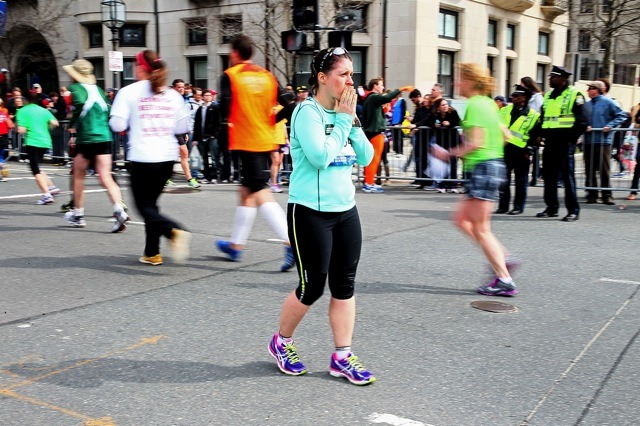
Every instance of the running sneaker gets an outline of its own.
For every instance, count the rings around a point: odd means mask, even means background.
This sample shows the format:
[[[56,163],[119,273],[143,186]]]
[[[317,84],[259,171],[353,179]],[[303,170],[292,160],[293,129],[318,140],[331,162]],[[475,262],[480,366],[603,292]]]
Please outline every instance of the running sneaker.
[[[172,179],[168,179],[165,184],[164,186],[167,187],[172,187],[177,185],[173,182],[173,180]]]
[[[276,184],[274,185],[272,185],[271,188],[270,187],[272,193],[282,193],[283,191],[283,189],[279,186],[281,185]]]
[[[189,188],[196,189],[201,187],[201,185],[195,178],[191,178],[188,182],[187,185]]]
[[[160,265],[163,263],[162,255],[158,254],[154,256],[143,256],[139,258],[139,262],[141,263],[153,265],[155,266]]]
[[[236,250],[231,247],[231,242],[222,240],[218,240],[216,243],[217,248],[222,252],[228,255],[229,259],[232,261],[238,261],[242,253],[242,250]]]
[[[292,268],[295,264],[292,247],[288,246],[285,246],[284,251],[284,262],[281,266],[281,272],[285,272]]]
[[[376,185],[371,185],[363,184],[362,190],[366,193],[384,193],[384,189]]]
[[[173,229],[170,241],[170,246],[172,251],[171,256],[174,262],[179,264],[184,263],[188,260],[190,253],[189,243],[192,235],[188,232],[180,229]]]
[[[125,210],[121,210],[113,213],[113,217],[115,220],[115,222],[112,228],[111,232],[113,233],[117,233],[125,230],[126,228],[126,222],[130,220],[130,217],[123,211]]]
[[[50,194],[53,195],[59,194],[61,190],[56,186],[54,184],[53,186],[49,186],[48,189]]]
[[[68,212],[73,210],[74,208],[74,203],[73,199],[68,202],[69,203],[62,204],[60,209],[62,213],[63,212]]]
[[[509,297],[518,294],[518,291],[514,283],[505,283],[498,278],[496,278],[489,284],[484,286],[478,287],[477,292],[484,295],[493,296],[502,296]]]
[[[366,370],[364,366],[358,358],[351,352],[347,358],[341,360],[336,358],[336,354],[334,353],[331,360],[330,367],[330,375],[336,377],[344,377],[353,384],[358,385],[366,385],[374,382],[376,379],[370,372]]]
[[[37,201],[36,205],[43,205],[50,204],[54,203],[55,200],[54,200],[53,196],[46,194],[44,195],[43,195],[41,199]]]
[[[84,216],[76,216],[73,211],[68,211],[67,213],[66,211],[64,218],[67,223],[74,227],[82,228],[86,227],[86,222],[84,218]]]
[[[276,360],[279,370],[285,374],[297,376],[307,373],[307,369],[300,360],[295,346],[292,341],[287,343],[287,341],[281,345],[277,344],[278,338],[278,333],[275,333],[271,340],[268,347],[269,352]]]

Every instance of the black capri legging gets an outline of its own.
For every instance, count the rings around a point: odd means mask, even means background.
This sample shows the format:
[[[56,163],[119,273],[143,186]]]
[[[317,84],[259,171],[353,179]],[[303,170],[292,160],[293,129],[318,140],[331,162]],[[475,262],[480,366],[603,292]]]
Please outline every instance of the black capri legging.
[[[34,176],[40,173],[39,163],[43,161],[45,153],[49,150],[46,148],[42,148],[28,145],[25,147],[27,156],[32,173]]]
[[[327,275],[329,278],[329,288],[333,298],[341,300],[350,299],[354,293],[355,278],[361,252],[362,236],[360,220],[356,206],[346,212],[321,212],[296,204],[289,204],[287,213],[288,225],[288,232],[294,254],[299,276],[299,284],[296,290],[296,296],[301,303],[310,306],[323,295]]]

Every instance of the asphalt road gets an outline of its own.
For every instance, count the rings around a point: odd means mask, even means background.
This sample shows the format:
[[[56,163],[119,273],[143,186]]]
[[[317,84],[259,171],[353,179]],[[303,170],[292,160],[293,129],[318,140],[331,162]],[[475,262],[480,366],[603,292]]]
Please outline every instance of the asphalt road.
[[[282,376],[266,349],[270,336],[276,331],[282,300],[296,286],[296,272],[278,272],[283,252],[263,217],[258,217],[242,262],[232,263],[217,254],[212,242],[230,235],[237,196],[235,185],[205,185],[201,191],[166,193],[161,199],[161,209],[193,232],[191,260],[183,266],[167,261],[158,268],[136,262],[143,249],[144,232],[138,213],[132,208],[133,222],[123,234],[110,234],[110,203],[94,177],[88,179],[85,229],[67,228],[58,209],[68,196],[58,196],[54,205],[37,206],[37,188],[23,164],[12,163],[12,179],[0,184],[0,424],[8,426],[39,425],[414,425],[640,425],[640,300],[636,261],[640,248],[639,229],[640,200],[623,206],[585,205],[578,223],[532,217],[543,208],[540,188],[532,188],[524,216],[495,216],[492,228],[509,250],[526,261],[515,278],[521,293],[513,299],[487,298],[473,292],[484,281],[486,266],[482,253],[455,229],[449,219],[459,195],[430,193],[395,184],[384,194],[357,194],[365,241],[356,287],[358,314],[353,348],[379,380],[368,387],[357,387],[327,375],[332,344],[328,322],[326,294],[310,311],[295,335],[299,353],[311,373],[298,377]],[[505,315],[471,308],[470,302],[495,300],[513,305],[517,311]],[[67,169],[46,166],[59,186],[67,188]],[[126,178],[120,178],[128,205],[134,207]],[[276,194],[276,199],[285,207],[287,194]]]

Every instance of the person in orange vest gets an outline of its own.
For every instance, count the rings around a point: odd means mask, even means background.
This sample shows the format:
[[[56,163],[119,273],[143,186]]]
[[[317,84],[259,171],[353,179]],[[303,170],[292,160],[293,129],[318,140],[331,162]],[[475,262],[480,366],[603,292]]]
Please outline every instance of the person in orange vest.
[[[295,263],[289,239],[285,212],[275,200],[267,184],[269,177],[269,156],[277,147],[274,138],[276,124],[274,107],[278,102],[285,107],[284,90],[280,89],[277,79],[267,70],[253,63],[251,59],[254,49],[251,39],[243,34],[231,40],[230,67],[224,72],[220,82],[220,102],[222,120],[227,122],[229,149],[238,153],[241,164],[240,204],[236,210],[234,226],[230,240],[220,240],[216,242],[217,248],[233,261],[239,260],[245,246],[258,211],[262,213],[278,236],[285,244],[284,262],[279,269],[284,272],[292,268]]]

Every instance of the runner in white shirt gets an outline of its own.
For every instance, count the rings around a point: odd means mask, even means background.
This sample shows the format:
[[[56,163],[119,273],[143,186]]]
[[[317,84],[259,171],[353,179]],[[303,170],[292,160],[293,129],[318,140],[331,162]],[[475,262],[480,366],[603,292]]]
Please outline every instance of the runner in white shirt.
[[[136,58],[136,77],[139,81],[121,89],[116,97],[111,110],[110,125],[113,131],[118,132],[128,130],[129,136],[128,157],[131,162],[130,182],[136,206],[145,221],[146,241],[144,255],[139,258],[139,262],[158,266],[163,263],[160,251],[160,237],[164,236],[169,239],[173,258],[176,263],[182,263],[188,259],[190,234],[178,224],[159,212],[157,201],[167,180],[171,177],[175,160],[179,154],[178,135],[189,133],[189,113],[185,110],[183,98],[175,91],[165,87],[168,71],[165,63],[154,51],[146,50],[139,53]]]

